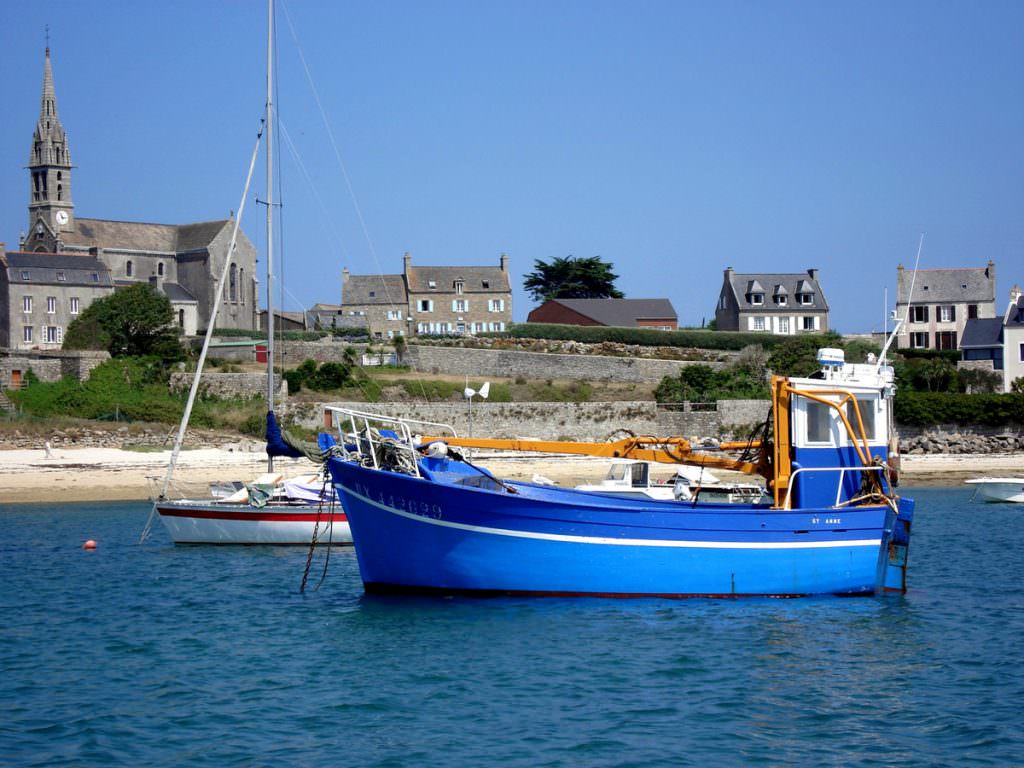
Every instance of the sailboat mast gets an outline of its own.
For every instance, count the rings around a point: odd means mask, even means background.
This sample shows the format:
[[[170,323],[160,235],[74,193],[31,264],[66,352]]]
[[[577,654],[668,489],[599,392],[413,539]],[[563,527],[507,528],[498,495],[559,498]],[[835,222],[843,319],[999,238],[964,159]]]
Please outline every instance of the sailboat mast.
[[[274,325],[273,302],[273,124],[274,120],[273,107],[273,52],[274,0],[268,0],[267,76],[267,103],[266,108],[267,120],[266,162],[267,193],[266,218],[267,260],[267,364],[268,368],[266,397],[268,412],[274,412]],[[273,457],[268,454],[268,472],[273,472]]]

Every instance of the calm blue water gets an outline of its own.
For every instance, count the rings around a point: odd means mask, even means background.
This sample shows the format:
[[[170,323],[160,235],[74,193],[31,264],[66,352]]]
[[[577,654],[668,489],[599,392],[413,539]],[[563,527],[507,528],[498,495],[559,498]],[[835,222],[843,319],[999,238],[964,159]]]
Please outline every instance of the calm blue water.
[[[303,548],[174,548],[158,523],[149,544],[135,544],[150,509],[139,503],[0,506],[0,763],[7,765],[683,766],[688,765],[1024,765],[1024,508],[968,503],[969,494],[956,489],[916,489],[919,508],[912,544],[912,592],[903,598],[707,601],[532,599],[385,599],[363,597],[353,551],[334,551],[321,590],[298,594],[306,553]],[[100,542],[96,552],[79,549],[88,537]]]

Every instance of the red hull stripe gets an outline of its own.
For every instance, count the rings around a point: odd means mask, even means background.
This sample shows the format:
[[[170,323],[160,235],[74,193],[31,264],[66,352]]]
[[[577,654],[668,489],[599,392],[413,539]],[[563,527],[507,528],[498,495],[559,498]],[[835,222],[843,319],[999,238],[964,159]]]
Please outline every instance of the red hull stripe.
[[[158,508],[159,515],[172,517],[259,522],[281,521],[288,522],[303,522],[316,523],[319,519],[320,523],[339,522],[347,522],[347,516],[342,512],[325,512],[319,515],[315,513],[285,513],[262,510],[258,511],[198,510],[185,510],[173,508]]]

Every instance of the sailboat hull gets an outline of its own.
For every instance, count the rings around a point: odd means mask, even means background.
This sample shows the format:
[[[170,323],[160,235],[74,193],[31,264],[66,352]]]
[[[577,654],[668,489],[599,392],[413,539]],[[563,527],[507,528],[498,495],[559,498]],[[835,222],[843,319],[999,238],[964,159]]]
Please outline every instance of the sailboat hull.
[[[300,545],[309,546],[316,530],[318,545],[348,545],[353,542],[346,514],[336,507],[333,512],[319,504],[266,506],[258,509],[247,504],[232,504],[190,501],[171,501],[156,503],[156,509],[174,544],[272,545]]]

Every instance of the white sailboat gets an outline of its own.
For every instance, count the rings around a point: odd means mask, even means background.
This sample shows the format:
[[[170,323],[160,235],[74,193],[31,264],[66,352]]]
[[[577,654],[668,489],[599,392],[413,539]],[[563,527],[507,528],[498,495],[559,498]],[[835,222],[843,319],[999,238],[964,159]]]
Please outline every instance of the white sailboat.
[[[986,501],[995,502],[1024,503],[1024,477],[984,477],[966,480],[965,484],[974,486],[976,495]]]
[[[273,0],[268,0],[267,87],[266,117],[267,211],[267,408],[267,435],[268,471],[253,482],[226,492],[222,486],[212,490],[210,498],[173,500],[166,498],[196,395],[228,273],[228,257],[218,284],[208,328],[166,475],[141,538],[145,539],[150,531],[154,516],[158,515],[175,544],[275,544],[279,545],[352,544],[347,520],[330,483],[326,480],[323,468],[287,480],[274,470],[274,456],[304,456],[303,452],[282,440],[274,411],[273,219],[273,171],[272,138],[274,114],[273,105]],[[258,153],[261,136],[257,136],[228,254],[233,252]]]

